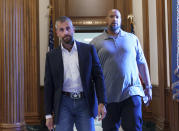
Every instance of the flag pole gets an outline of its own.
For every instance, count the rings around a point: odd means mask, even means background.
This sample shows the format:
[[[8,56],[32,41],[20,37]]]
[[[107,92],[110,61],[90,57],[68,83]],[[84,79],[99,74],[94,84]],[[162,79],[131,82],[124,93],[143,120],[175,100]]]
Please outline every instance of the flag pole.
[[[52,51],[54,47],[54,36],[53,31],[54,33],[53,28],[53,20],[52,13],[53,9],[52,5],[52,1],[50,0],[50,4],[47,8],[49,9],[49,40],[48,47],[48,51]]]

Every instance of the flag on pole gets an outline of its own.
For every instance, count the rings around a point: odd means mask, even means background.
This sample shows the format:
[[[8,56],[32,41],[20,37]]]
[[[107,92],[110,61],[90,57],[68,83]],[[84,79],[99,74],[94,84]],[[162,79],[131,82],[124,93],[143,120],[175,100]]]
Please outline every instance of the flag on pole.
[[[172,56],[171,61],[172,59],[172,67],[171,71],[172,79],[172,87],[173,95],[173,99],[179,102],[179,0],[173,0],[172,3],[172,8],[173,6],[172,11],[172,52],[171,50],[172,55],[170,56]]]
[[[50,15],[49,20],[50,18],[49,23],[50,21],[49,26],[49,38],[48,51],[52,51],[54,47],[54,39],[53,32],[53,28],[52,15]]]

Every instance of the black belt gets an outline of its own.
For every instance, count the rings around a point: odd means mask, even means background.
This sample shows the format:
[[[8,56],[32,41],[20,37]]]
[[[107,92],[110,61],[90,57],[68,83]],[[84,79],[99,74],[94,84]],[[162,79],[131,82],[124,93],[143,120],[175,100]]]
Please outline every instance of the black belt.
[[[75,92],[66,92],[62,91],[62,93],[63,95],[68,96],[73,99],[79,99],[84,98],[84,93],[82,92],[77,93]]]

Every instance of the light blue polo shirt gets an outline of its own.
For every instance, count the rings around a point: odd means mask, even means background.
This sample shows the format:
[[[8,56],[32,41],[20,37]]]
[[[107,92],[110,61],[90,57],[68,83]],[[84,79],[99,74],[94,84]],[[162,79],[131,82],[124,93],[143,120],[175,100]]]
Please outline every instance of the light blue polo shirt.
[[[138,64],[146,63],[146,60],[144,56],[143,51],[141,47],[138,39],[134,34],[125,32],[126,31],[120,30],[120,32],[117,37],[114,37],[107,34],[105,30],[103,34],[102,34],[94,38],[90,43],[93,44],[96,48],[103,70],[107,95],[107,99],[108,103],[115,102],[120,102],[130,97],[130,96],[137,95],[144,96],[144,92],[139,77]]]

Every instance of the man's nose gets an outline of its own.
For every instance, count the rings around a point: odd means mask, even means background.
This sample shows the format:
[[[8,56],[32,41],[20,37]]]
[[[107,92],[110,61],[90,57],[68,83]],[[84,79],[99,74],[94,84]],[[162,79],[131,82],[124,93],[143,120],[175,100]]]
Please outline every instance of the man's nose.
[[[64,32],[64,34],[68,34],[68,30],[65,29]]]
[[[114,17],[115,22],[117,19],[117,17]]]

